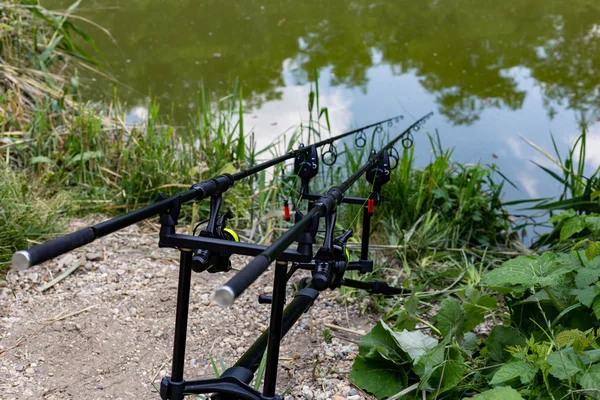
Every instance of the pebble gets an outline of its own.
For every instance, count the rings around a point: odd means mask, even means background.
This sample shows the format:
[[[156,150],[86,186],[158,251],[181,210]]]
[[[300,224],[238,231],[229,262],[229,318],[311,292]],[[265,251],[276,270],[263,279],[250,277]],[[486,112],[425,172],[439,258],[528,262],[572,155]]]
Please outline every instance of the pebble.
[[[66,265],[71,264],[74,258],[74,257],[72,254],[68,253],[66,255],[62,257],[58,263],[58,266],[57,266],[59,269],[64,267]]]
[[[310,387],[306,385],[302,387],[302,392],[301,392],[305,399],[306,398],[308,400],[312,400],[314,396],[313,392],[310,388]]]
[[[15,369],[16,371],[21,372],[26,368],[21,364],[18,364]]]
[[[103,253],[101,252],[93,252],[89,253],[86,253],[86,259],[89,261],[100,261],[104,259]]]
[[[360,395],[356,394],[358,395],[351,395],[346,398],[346,400],[361,400]]]
[[[116,274],[120,276],[125,274],[126,271],[123,269],[118,269],[114,272],[116,272]]]
[[[25,374],[28,376],[32,376],[35,375],[35,369],[30,367],[25,370]]]
[[[107,267],[104,265],[99,265],[98,267],[99,271],[103,274],[106,274],[107,272]]]

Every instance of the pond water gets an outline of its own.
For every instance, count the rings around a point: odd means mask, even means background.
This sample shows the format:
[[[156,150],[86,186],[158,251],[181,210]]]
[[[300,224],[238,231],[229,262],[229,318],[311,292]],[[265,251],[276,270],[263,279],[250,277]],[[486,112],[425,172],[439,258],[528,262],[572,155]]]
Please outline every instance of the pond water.
[[[436,114],[427,124],[429,132],[438,131],[444,146],[455,148],[454,157],[457,161],[495,163],[520,189],[506,188],[506,200],[558,195],[558,186],[529,160],[551,165],[517,135],[522,135],[551,151],[550,133],[554,134],[563,153],[580,131],[579,121],[591,121],[587,160],[591,169],[600,164],[600,124],[596,123],[600,101],[600,1],[596,0],[334,0],[169,0],[88,0],[81,3],[78,13],[109,29],[114,39],[89,27],[104,56],[107,68],[123,85],[118,85],[118,96],[131,107],[132,115],[143,113],[150,95],[154,96],[175,124],[187,124],[189,112],[195,108],[199,88],[225,96],[238,77],[249,114],[245,126],[254,129],[259,145],[267,145],[285,130],[308,118],[307,99],[315,68],[320,72],[320,105],[328,107],[334,134],[402,113],[406,124],[431,110]],[[98,99],[113,97],[114,85],[97,77],[88,94]],[[415,138],[420,165],[430,161],[429,142],[423,134]],[[42,0],[42,4],[53,9],[65,9],[72,1]]]

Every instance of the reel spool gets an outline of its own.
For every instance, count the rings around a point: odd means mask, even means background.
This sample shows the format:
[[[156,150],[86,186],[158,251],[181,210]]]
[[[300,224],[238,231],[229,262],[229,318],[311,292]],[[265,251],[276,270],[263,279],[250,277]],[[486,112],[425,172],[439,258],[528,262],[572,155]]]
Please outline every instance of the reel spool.
[[[232,267],[230,259],[231,254],[228,254],[202,249],[196,251],[192,257],[192,270],[195,272],[201,272],[206,271],[210,273],[223,272],[229,271]],[[238,234],[231,228],[225,227],[225,223],[227,219],[233,216],[230,211],[219,216],[215,229],[215,232],[212,233],[205,229],[200,232],[200,236],[211,237],[238,242],[240,241]]]

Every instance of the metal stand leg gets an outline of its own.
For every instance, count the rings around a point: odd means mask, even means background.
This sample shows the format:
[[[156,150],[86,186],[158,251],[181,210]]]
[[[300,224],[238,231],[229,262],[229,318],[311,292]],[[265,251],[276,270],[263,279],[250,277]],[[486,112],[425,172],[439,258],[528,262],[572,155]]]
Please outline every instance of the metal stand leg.
[[[175,331],[174,336],[174,343],[172,369],[171,382],[182,382],[185,362],[186,337],[190,292],[192,251],[182,251],[180,258],[180,265],[178,289],[177,302]]]
[[[272,303],[267,353],[263,395],[271,397],[275,395],[280,344],[282,336],[283,309],[285,304],[287,275],[287,262],[277,260],[276,262]]]

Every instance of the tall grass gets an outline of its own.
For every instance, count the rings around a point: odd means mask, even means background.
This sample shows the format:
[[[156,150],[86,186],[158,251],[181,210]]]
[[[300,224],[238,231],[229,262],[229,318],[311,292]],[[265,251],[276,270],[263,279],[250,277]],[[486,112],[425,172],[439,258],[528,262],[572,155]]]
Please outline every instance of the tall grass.
[[[48,11],[34,2],[13,0],[1,3],[0,17],[6,25],[1,31],[0,98],[0,153],[3,187],[1,231],[2,230],[0,263],[6,264],[9,253],[30,243],[60,232],[60,226],[50,222],[58,218],[57,211],[73,212],[74,208],[55,198],[55,194],[67,190],[79,206],[77,215],[91,211],[100,211],[104,213],[123,212],[155,200],[160,192],[171,194],[185,190],[192,184],[224,172],[232,172],[256,162],[255,146],[246,144],[249,133],[244,131],[242,97],[236,83],[230,96],[219,99],[203,92],[199,93],[200,100],[188,126],[176,128],[167,124],[155,102],[149,105],[147,117],[138,125],[125,124],[126,106],[116,101],[111,104],[88,103],[80,96],[77,68],[97,68],[97,62],[78,45],[82,40],[93,46],[93,40],[67,18],[79,6],[78,1],[63,14]],[[231,196],[235,201],[229,204],[246,225],[250,223],[247,215],[254,183],[234,186]],[[207,213],[208,204],[204,201],[195,209],[201,214],[196,220]],[[24,220],[28,215],[39,220],[29,224]],[[33,209],[46,213],[43,219],[36,213]],[[272,186],[267,182],[263,182],[264,189]],[[36,182],[28,187],[24,182]]]
[[[64,229],[64,219],[62,215],[69,214],[71,198],[64,192],[52,195],[46,194],[37,182],[31,182],[24,174],[20,174],[0,163],[0,271],[7,267],[11,256],[16,251],[28,247],[32,244],[45,240],[60,232]]]

